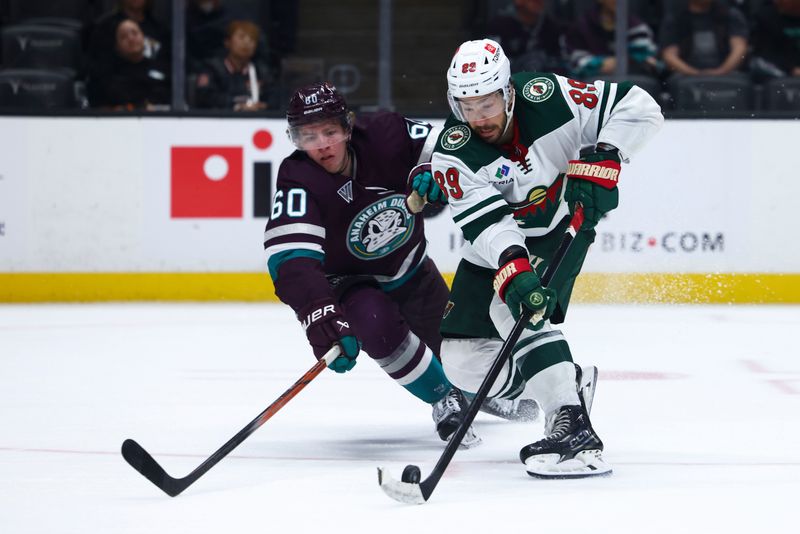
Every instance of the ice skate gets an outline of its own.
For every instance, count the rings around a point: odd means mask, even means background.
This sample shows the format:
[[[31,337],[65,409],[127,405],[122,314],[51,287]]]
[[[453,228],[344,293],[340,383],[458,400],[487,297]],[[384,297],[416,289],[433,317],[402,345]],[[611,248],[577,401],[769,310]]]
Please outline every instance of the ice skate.
[[[436,430],[438,434],[443,441],[448,441],[452,435],[460,425],[463,419],[463,416],[467,409],[468,404],[462,392],[458,389],[453,387],[446,396],[432,405],[432,417],[436,425]],[[471,425],[461,442],[460,446],[464,448],[470,448],[476,446],[481,443],[481,439],[476,435]]]
[[[610,474],[613,468],[602,459],[603,443],[593,429],[586,412],[582,406],[572,405],[562,407],[549,417],[545,428],[546,438],[523,447],[520,452],[520,458],[530,476],[542,478],[577,478]]]
[[[487,398],[481,406],[480,411],[506,420],[530,422],[536,420],[540,413],[540,410],[537,403],[531,399],[519,399]]]

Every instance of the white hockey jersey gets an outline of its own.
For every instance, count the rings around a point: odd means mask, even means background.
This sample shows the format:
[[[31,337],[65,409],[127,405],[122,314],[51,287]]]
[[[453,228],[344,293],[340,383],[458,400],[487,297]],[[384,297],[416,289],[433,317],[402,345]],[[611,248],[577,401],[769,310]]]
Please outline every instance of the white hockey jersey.
[[[434,177],[447,194],[453,219],[467,240],[463,252],[464,259],[479,266],[497,269],[500,254],[511,245],[525,246],[525,237],[547,235],[569,212],[563,197],[568,160],[578,159],[581,150],[603,142],[618,147],[622,161],[627,162],[663,125],[663,117],[656,101],[643,90],[629,83],[594,82],[590,84],[551,74],[523,72],[512,76],[515,92],[514,146],[489,145],[472,132],[468,125],[449,116],[431,159]]]

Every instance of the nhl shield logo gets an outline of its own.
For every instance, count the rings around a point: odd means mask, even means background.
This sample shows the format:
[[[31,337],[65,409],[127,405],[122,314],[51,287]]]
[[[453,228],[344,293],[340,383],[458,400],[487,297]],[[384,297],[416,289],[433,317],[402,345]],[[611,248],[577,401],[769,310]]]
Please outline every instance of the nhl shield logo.
[[[471,136],[471,131],[469,127],[465,125],[457,125],[448,129],[442,134],[441,143],[442,148],[452,151],[464,146],[469,140]]]
[[[543,102],[550,98],[554,92],[554,82],[548,78],[542,77],[538,77],[531,80],[524,85],[522,92],[522,96],[527,100],[534,103],[538,103]]]

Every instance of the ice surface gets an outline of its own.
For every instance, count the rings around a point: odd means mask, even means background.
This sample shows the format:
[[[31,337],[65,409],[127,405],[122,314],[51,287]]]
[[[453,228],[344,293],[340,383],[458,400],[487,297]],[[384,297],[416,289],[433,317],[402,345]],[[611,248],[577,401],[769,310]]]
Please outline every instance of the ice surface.
[[[80,534],[301,532],[350,533],[485,533],[507,531],[534,533],[796,533],[800,487],[800,360],[795,337],[800,329],[800,307],[718,307],[574,306],[564,329],[577,361],[599,365],[601,372],[592,418],[616,472],[610,478],[549,482],[528,477],[517,458],[520,447],[541,435],[540,424],[506,422],[481,414],[476,427],[483,439],[481,447],[459,452],[428,503],[420,506],[401,505],[386,497],[377,484],[376,466],[386,466],[398,480],[406,463],[418,464],[426,477],[443,447],[434,432],[429,409],[396,385],[366,357],[346,376],[326,371],[228,457],[177,498],[169,498],[125,463],[118,450],[125,437],[137,439],[173,476],[184,476],[264,409],[314,363],[302,332],[288,307],[270,304],[123,305],[0,305],[0,533]]]

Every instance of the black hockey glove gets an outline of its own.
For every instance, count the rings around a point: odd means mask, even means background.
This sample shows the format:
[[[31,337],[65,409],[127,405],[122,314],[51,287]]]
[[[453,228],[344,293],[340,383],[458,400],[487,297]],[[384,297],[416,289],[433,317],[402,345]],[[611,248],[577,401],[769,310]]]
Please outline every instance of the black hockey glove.
[[[345,319],[339,306],[333,299],[326,298],[308,304],[298,312],[298,317],[304,329],[317,359],[321,358],[335,344],[339,344],[341,348],[341,354],[328,367],[338,373],[343,373],[352,369],[356,363],[356,358],[360,349],[360,344],[351,329],[349,324]]]

